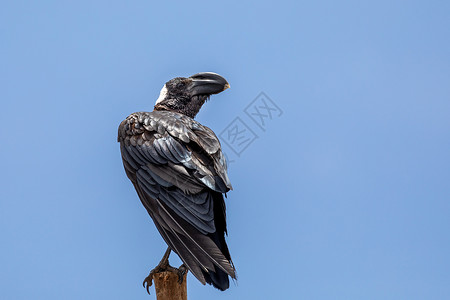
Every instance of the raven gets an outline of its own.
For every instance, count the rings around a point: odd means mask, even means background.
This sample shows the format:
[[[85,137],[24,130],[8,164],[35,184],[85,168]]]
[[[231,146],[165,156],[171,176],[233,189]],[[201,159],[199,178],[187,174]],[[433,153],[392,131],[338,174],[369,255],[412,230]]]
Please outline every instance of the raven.
[[[221,92],[230,87],[228,82],[218,74],[207,72],[202,72],[186,78],[178,77],[166,82],[162,89],[152,112],[137,112],[130,115],[120,124],[118,132],[121,154],[126,174],[133,184],[142,203],[153,220],[159,232],[167,244],[168,248],[161,261],[144,281],[143,285],[151,286],[154,273],[164,270],[175,270],[168,264],[169,252],[173,251],[181,258],[183,265],[178,270],[181,281],[187,269],[203,284],[207,283],[222,291],[229,287],[229,277],[236,278],[235,269],[225,240],[226,228],[226,211],[223,195],[232,189],[227,173],[227,165],[218,139],[211,129],[202,125],[193,119],[210,96]]]

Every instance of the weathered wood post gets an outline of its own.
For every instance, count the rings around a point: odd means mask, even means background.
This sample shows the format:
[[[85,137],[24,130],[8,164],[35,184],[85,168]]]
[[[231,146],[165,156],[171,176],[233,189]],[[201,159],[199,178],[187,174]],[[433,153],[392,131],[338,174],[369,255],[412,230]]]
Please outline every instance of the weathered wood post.
[[[156,273],[153,276],[157,300],[187,300],[187,271],[185,275],[184,273],[182,284],[179,283],[179,277],[177,271],[170,271],[169,270]]]

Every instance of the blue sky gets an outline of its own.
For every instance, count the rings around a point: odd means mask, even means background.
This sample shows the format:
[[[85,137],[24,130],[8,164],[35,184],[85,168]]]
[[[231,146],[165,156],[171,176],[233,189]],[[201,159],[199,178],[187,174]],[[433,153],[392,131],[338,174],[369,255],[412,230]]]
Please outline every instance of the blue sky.
[[[450,155],[450,38],[449,3],[445,1],[335,1],[219,2],[81,1],[7,1],[0,11],[0,83],[1,115],[0,263],[0,286],[3,299],[150,299],[140,283],[161,257],[166,248],[124,173],[116,137],[118,124],[131,112],[151,110],[162,86],[170,78],[205,71],[217,72],[227,78],[232,88],[210,100],[196,119],[219,134],[237,117],[258,137],[238,156],[222,141],[230,162],[229,173],[234,189],[228,196],[229,245],[238,273],[239,281],[224,293],[200,284],[191,274],[188,278],[188,298],[192,299],[450,299]],[[262,91],[282,110],[260,128],[244,111]]]

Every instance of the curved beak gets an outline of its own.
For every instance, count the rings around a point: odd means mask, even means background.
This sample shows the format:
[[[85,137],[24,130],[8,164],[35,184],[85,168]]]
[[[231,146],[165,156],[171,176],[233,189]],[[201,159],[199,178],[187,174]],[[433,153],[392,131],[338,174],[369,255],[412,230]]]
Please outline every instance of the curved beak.
[[[198,73],[189,77],[192,81],[188,88],[192,96],[199,95],[208,95],[220,93],[230,87],[229,83],[221,76],[215,73],[209,72],[201,72],[203,73]]]

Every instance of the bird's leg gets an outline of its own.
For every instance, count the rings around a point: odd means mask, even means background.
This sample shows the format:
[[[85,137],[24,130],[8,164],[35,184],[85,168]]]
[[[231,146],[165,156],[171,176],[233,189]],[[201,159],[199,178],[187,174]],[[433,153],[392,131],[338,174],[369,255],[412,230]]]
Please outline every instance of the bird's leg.
[[[143,284],[149,294],[149,289],[152,284],[154,274],[159,272],[163,272],[163,271],[175,269],[169,265],[169,258],[171,250],[170,247],[168,247],[163,257],[159,263],[155,268],[151,270],[148,276],[144,279]]]
[[[168,265],[169,267],[169,258],[171,251],[170,247],[168,247],[163,257],[155,269],[151,270],[159,271],[156,269],[165,269]]]

